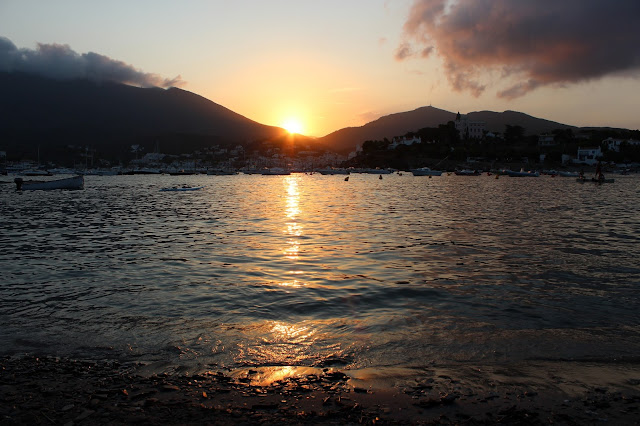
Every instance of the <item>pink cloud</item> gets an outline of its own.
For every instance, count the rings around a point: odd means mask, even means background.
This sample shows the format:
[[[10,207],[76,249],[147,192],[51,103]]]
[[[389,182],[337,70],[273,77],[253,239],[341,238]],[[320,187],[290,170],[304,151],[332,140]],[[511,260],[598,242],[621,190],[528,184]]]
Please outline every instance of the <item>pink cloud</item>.
[[[521,96],[541,86],[582,82],[616,74],[640,75],[640,3],[636,0],[618,0],[614,2],[603,0],[414,0],[404,28],[406,42],[400,46],[395,56],[397,60],[407,60],[411,55],[399,53],[414,52],[417,46],[428,55],[433,51],[443,58],[449,81],[455,90],[468,91],[477,96],[486,89],[480,78],[487,71],[498,71],[512,82],[512,86],[498,92],[498,96],[508,98]]]

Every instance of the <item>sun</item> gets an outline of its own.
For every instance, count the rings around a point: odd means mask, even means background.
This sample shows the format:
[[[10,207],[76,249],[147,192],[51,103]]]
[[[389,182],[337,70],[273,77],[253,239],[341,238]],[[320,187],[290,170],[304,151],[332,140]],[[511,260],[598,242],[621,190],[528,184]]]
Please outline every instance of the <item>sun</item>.
[[[303,131],[303,127],[301,122],[297,119],[293,118],[288,118],[282,125],[282,127],[292,134],[299,134]]]

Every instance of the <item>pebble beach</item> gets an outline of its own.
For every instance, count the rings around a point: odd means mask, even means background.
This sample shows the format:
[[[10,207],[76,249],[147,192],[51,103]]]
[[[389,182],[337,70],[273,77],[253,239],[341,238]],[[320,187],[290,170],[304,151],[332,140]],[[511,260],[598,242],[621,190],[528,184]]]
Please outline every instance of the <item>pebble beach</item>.
[[[640,417],[640,365],[636,362],[599,363],[595,362],[543,362],[504,366],[454,366],[435,365],[417,375],[391,385],[373,372],[361,371],[340,371],[328,368],[296,370],[278,380],[265,382],[265,370],[211,371],[194,374],[150,373],[144,364],[123,364],[113,361],[88,361],[47,357],[13,356],[0,359],[0,425],[77,425],[148,424],[152,425],[287,424],[526,424],[530,425],[549,424],[583,425],[588,424],[637,424]]]

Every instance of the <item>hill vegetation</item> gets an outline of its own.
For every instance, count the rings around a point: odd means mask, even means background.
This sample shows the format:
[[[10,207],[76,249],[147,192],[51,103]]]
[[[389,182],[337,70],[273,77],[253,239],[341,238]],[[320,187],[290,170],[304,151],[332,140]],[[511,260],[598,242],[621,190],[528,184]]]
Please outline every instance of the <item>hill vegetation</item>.
[[[401,170],[409,170],[414,168],[429,167],[451,170],[465,164],[472,168],[484,169],[509,166],[520,168],[530,166],[534,164],[538,167],[558,168],[562,166],[562,156],[575,157],[579,147],[601,147],[604,155],[603,160],[618,163],[640,162],[640,146],[622,146],[620,152],[610,151],[602,141],[610,137],[627,140],[631,139],[640,140],[640,130],[631,131],[622,129],[594,129],[574,130],[570,128],[560,128],[549,132],[552,136],[553,142],[546,145],[540,145],[538,135],[529,134],[523,126],[506,124],[501,136],[490,136],[486,133],[483,139],[462,139],[453,121],[445,124],[423,128],[415,132],[408,132],[401,136],[408,139],[419,137],[423,142],[410,145],[400,145],[391,150],[392,142],[388,139],[364,141],[360,152],[344,165],[351,167],[374,168],[392,167]]]
[[[126,161],[134,157],[131,146],[136,145],[138,152],[152,152],[158,149],[167,154],[188,153],[214,145],[231,146],[238,144],[257,147],[266,142],[282,144],[289,139],[289,133],[282,128],[260,124],[198,95],[179,89],[142,88],[113,83],[97,83],[86,80],[60,81],[23,73],[0,73],[0,150],[6,151],[10,159],[34,158],[38,149],[41,157],[59,163],[90,149],[93,155],[116,163]],[[297,136],[302,145],[309,145],[314,139]]]
[[[337,165],[338,157],[329,155],[331,151],[346,154],[361,146],[362,152],[344,165],[372,167],[392,167],[403,169],[438,164],[458,164],[472,158],[487,162],[536,162],[543,153],[547,163],[558,164],[563,154],[575,155],[578,146],[599,146],[606,137],[640,139],[638,132],[621,129],[582,129],[512,111],[499,112],[483,111],[468,113],[468,120],[485,122],[485,135],[480,139],[463,139],[453,124],[457,114],[429,106],[385,116],[362,126],[342,129],[320,138],[292,135],[282,128],[260,124],[196,94],[180,89],[142,88],[113,83],[98,83],[85,80],[59,81],[24,73],[0,73],[0,151],[6,152],[7,161],[35,160],[37,155],[48,162],[63,165],[85,163],[88,157],[99,159],[102,166],[124,164],[147,153],[160,152],[167,156],[163,161],[170,162],[181,156],[191,156],[215,163],[231,162],[232,151],[235,166],[259,159],[263,163],[292,164],[291,158],[303,157],[316,168],[322,156],[332,159],[326,165]],[[619,152],[605,152],[606,158],[616,161],[639,160],[634,147],[625,147]],[[400,136],[420,137],[424,143],[389,150],[390,139]],[[552,146],[539,147],[537,135],[552,132],[554,141]]]

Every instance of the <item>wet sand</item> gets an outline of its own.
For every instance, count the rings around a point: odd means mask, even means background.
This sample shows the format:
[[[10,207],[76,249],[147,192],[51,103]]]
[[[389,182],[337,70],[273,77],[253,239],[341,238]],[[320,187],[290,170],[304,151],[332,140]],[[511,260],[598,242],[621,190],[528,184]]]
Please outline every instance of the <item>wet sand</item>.
[[[153,365],[127,364],[26,356],[0,358],[0,424],[58,425],[165,424],[211,425],[224,424],[562,424],[573,425],[596,424],[640,424],[640,362],[531,362],[504,366],[432,365],[422,370],[386,372],[371,370],[347,371],[298,367],[261,368],[233,371],[213,369],[196,374],[158,373]]]

